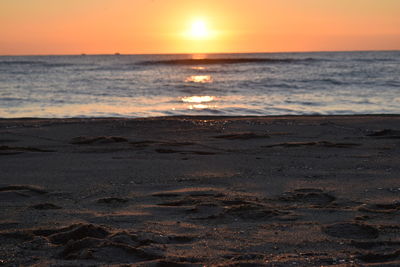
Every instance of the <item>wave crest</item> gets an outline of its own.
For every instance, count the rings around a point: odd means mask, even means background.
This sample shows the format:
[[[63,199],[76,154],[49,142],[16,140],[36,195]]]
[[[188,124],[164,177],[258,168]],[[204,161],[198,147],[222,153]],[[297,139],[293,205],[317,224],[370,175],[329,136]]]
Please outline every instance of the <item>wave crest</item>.
[[[146,65],[201,65],[224,64],[234,64],[255,63],[284,63],[305,62],[314,61],[317,59],[311,58],[300,59],[288,58],[282,58],[278,59],[270,58],[207,58],[203,59],[174,59],[164,60],[142,61],[137,64]]]

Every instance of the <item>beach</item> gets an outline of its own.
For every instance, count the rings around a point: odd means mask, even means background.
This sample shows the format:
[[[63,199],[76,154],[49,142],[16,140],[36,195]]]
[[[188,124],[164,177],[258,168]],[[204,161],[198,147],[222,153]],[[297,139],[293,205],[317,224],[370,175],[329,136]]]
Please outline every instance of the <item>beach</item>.
[[[143,266],[400,266],[400,228],[398,219],[400,210],[400,115],[356,115],[351,116],[296,116],[250,117],[186,116],[129,119],[121,118],[73,119],[0,119],[0,167],[1,173],[0,196],[0,265],[11,266],[121,266],[128,264]]]

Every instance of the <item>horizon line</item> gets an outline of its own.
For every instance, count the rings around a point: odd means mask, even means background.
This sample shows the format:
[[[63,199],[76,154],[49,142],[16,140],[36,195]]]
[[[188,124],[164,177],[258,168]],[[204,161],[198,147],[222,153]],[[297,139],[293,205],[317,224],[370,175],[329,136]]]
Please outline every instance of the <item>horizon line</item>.
[[[257,52],[214,52],[204,53],[198,52],[188,53],[190,52],[182,53],[123,53],[119,52],[109,53],[87,53],[83,52],[78,54],[76,53],[56,54],[58,53],[50,54],[0,54],[0,57],[15,56],[102,56],[125,55],[203,55],[234,54],[269,54],[292,53],[338,53],[343,52],[341,53],[352,52],[396,52],[400,51],[400,49],[393,49],[373,50],[367,49],[369,50],[360,50],[326,50],[292,51],[279,51],[271,52],[273,51]]]

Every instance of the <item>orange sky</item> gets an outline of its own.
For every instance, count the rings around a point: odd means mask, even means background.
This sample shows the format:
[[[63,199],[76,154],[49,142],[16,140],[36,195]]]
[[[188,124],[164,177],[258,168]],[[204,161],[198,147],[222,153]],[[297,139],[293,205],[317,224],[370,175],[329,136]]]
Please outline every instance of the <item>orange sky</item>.
[[[0,54],[72,54],[147,53],[196,53],[219,52],[266,52],[289,51],[352,50],[400,50],[400,0],[0,0]],[[194,20],[203,20],[211,33],[207,38],[189,38],[187,34]]]

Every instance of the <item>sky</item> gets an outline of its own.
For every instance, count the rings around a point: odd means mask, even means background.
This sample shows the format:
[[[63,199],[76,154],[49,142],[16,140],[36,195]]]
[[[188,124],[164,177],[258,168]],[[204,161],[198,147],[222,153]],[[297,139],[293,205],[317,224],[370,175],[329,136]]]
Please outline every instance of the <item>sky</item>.
[[[375,50],[400,50],[400,0],[0,0],[0,55],[73,54],[109,54],[206,53],[312,51]]]

